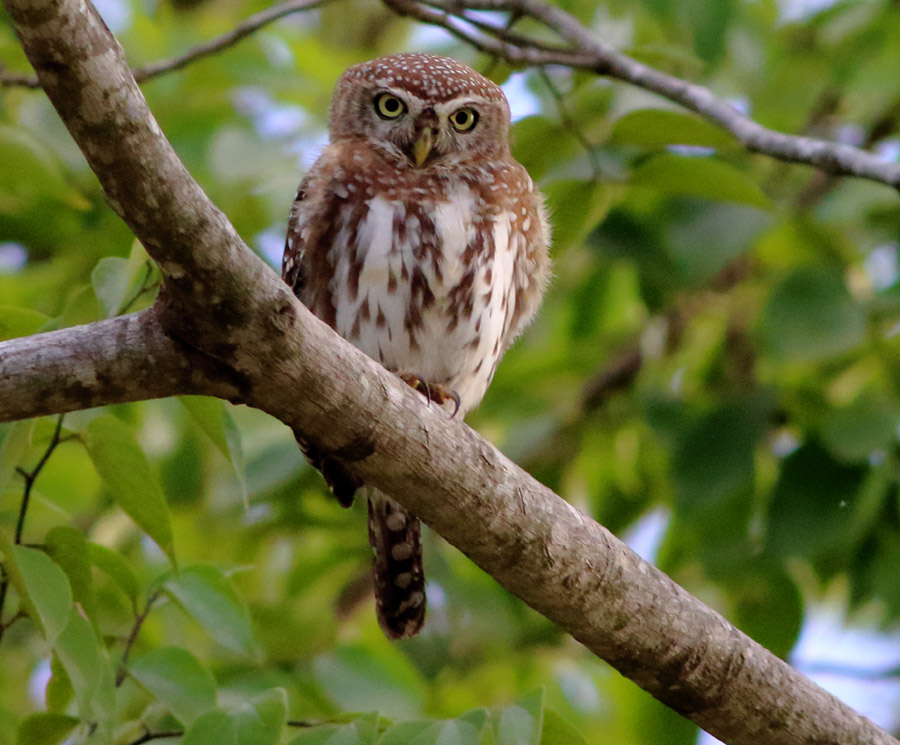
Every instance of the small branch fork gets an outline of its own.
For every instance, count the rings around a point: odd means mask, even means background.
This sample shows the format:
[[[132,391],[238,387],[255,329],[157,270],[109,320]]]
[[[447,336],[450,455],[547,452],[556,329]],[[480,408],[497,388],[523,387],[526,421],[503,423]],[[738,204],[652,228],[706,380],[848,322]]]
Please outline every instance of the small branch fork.
[[[809,165],[833,176],[851,176],[874,181],[900,189],[900,164],[885,160],[856,147],[803,136],[788,135],[764,127],[716,96],[708,89],[649,67],[599,40],[573,16],[541,0],[472,0],[468,2],[449,0],[384,0],[385,5],[394,12],[444,29],[477,49],[516,66],[541,68],[554,65],[587,70],[643,88],[681,105],[728,131],[747,149],[786,162]],[[139,83],[176,70],[227,49],[269,24],[287,16],[321,7],[332,0],[289,0],[252,16],[232,30],[181,55],[135,68],[132,73]],[[556,42],[549,42],[513,31],[512,26],[523,17],[538,23]],[[0,87],[40,87],[36,76],[6,73],[0,68]],[[508,13],[507,23],[499,26],[473,14],[481,11]],[[587,147],[596,171],[596,154],[588,143],[581,142]]]
[[[782,161],[809,165],[836,176],[853,176],[878,182],[900,189],[900,164],[887,161],[858,148],[808,137],[787,135],[762,126],[729,104],[719,99],[708,89],[649,67],[599,40],[575,18],[561,9],[539,0],[473,0],[466,2],[431,0],[384,0],[385,4],[396,12],[445,29],[458,38],[483,52],[498,57],[515,66],[538,67],[557,65],[586,70],[625,82],[658,94],[698,114],[729,132],[750,151],[764,154]],[[504,25],[490,23],[472,13],[479,11],[503,12],[534,21],[556,41],[551,43],[514,32]]]

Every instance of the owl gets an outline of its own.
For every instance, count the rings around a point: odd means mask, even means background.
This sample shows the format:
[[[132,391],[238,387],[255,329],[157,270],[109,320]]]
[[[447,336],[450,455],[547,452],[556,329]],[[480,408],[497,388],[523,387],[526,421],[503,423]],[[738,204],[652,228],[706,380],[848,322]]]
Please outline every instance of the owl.
[[[348,68],[337,83],[330,112],[330,143],[301,182],[290,215],[281,275],[301,301],[340,335],[444,409],[448,416],[462,416],[480,402],[504,353],[534,316],[549,280],[549,230],[542,199],[524,168],[512,158],[508,142],[510,110],[500,86],[453,59],[417,53],[383,57]],[[359,488],[367,495],[377,617],[389,638],[411,637],[421,629],[425,614],[425,591],[419,521],[387,495],[361,484],[346,465],[320,452],[297,435],[309,461],[322,472],[338,500],[348,507]]]

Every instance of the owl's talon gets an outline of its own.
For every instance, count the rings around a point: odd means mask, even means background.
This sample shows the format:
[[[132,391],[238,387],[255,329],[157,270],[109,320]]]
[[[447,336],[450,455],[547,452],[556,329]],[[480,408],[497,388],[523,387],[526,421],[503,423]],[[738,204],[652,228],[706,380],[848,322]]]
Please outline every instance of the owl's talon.
[[[455,417],[459,411],[461,406],[461,400],[459,395],[456,391],[450,390],[441,384],[430,383],[420,376],[413,373],[398,373],[398,377],[419,393],[426,399],[427,404],[433,402],[441,406],[448,401],[452,401],[455,405],[451,418]]]
[[[426,381],[419,375],[412,373],[398,373],[398,377],[404,382],[416,391],[423,395],[426,399],[426,403],[430,403],[433,400],[431,394],[431,389],[427,381]]]
[[[459,394],[454,390],[449,390],[448,395],[449,399],[453,401],[455,405],[454,411],[451,415],[451,418],[455,418],[459,411],[461,406],[461,400]]]

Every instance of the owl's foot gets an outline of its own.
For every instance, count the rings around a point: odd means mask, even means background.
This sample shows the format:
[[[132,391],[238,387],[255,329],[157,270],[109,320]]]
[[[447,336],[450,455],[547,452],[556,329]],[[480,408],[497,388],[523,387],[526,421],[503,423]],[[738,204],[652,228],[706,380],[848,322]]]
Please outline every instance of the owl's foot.
[[[415,390],[423,395],[427,401],[442,405],[451,400],[455,405],[451,418],[455,417],[459,411],[461,405],[461,401],[458,393],[445,387],[441,384],[430,383],[417,374],[411,373],[398,373],[398,377]]]

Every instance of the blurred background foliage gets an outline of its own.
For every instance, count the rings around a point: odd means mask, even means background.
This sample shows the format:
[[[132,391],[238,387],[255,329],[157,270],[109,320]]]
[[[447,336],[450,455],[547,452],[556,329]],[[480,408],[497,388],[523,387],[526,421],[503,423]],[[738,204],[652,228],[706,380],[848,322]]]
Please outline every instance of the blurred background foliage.
[[[789,658],[888,728],[900,724],[898,621],[900,617],[900,338],[897,194],[885,186],[827,175],[747,153],[727,135],[657,96],[586,73],[556,68],[515,72],[435,30],[398,18],[377,3],[342,1],[282,20],[227,51],[143,84],[151,108],[187,167],[251,245],[277,267],[287,212],[298,181],[322,147],[332,85],[346,66],[381,54],[423,49],[460,58],[506,86],[514,114],[513,150],[546,193],[555,228],[555,278],[538,321],[508,355],[472,424],[536,477],[628,541],[696,595],[777,654]],[[182,742],[313,743],[600,743],[668,745],[697,742],[697,730],[591,656],[433,534],[425,534],[430,610],[426,631],[416,640],[392,645],[377,628],[372,607],[364,504],[342,511],[300,455],[287,428],[258,412],[193,397],[110,407],[3,426],[0,459],[0,545],[8,587],[0,620],[0,743],[145,742],[147,735],[188,730]],[[775,2],[771,0],[567,0],[561,3],[605,40],[660,69],[702,83],[768,127],[860,145],[895,161],[900,153],[900,6],[895,2]],[[8,86],[0,91],[0,339],[83,323],[148,306],[158,289],[159,275],[105,200],[84,161],[42,93]],[[266,5],[256,0],[105,0],[99,7],[135,66],[173,56],[230,29]],[[0,62],[8,73],[29,71],[7,18],[0,16]],[[30,498],[26,519],[18,526],[23,496]]]

